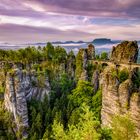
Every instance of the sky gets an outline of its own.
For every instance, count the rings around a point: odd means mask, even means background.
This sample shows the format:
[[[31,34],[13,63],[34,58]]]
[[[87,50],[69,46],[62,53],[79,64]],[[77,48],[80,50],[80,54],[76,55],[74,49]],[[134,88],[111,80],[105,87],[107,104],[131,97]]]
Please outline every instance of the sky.
[[[8,42],[9,43],[23,43],[55,41],[62,41],[71,40],[76,41],[80,40],[87,41],[91,41],[96,38],[110,38],[114,40],[140,40],[140,0],[0,0],[0,43]]]

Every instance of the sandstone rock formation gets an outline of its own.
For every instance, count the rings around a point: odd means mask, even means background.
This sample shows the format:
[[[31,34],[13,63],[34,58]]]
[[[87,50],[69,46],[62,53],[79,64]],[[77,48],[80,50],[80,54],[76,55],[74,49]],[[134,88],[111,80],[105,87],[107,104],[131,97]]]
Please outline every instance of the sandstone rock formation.
[[[66,67],[66,71],[68,74],[69,75],[73,78],[75,77],[75,68],[76,68],[75,64],[76,62],[74,53],[71,51],[68,55]]]
[[[81,80],[87,81],[88,80],[87,69],[87,64],[88,58],[87,49],[82,49],[82,60],[83,62],[82,71],[80,79]]]
[[[82,53],[83,61],[83,69],[86,69],[87,67],[87,63],[88,57],[87,50],[83,50],[83,55]]]
[[[113,47],[111,55],[111,60],[117,62],[122,62],[127,63],[131,62],[135,63],[137,61],[138,51],[138,46],[136,41],[125,41],[119,44],[115,47]]]
[[[87,70],[84,69],[81,75],[80,80],[84,81],[88,81],[88,77]]]
[[[14,129],[20,129],[21,127],[24,128],[22,132],[24,138],[28,137],[27,136],[27,132],[26,134],[25,128],[28,128],[28,115],[27,100],[29,100],[29,101],[33,98],[37,100],[43,101],[43,100],[46,95],[49,96],[50,88],[50,87],[47,76],[46,78],[45,76],[43,83],[44,83],[44,87],[39,87],[38,84],[39,84],[36,75],[35,77],[35,73],[23,72],[22,70],[18,69],[17,69],[13,72],[8,74],[6,78],[6,87],[4,97],[5,108],[13,114],[13,117],[15,122],[17,126],[18,127]]]
[[[94,93],[96,93],[98,91],[99,87],[99,73],[97,69],[93,74],[92,80],[92,84],[94,88]]]
[[[88,65],[88,61],[91,60],[95,59],[95,48],[91,43],[90,45],[89,43],[88,48],[85,49],[81,48],[78,53],[77,56],[76,60],[77,66],[76,74],[78,75],[77,77],[79,78],[76,78],[82,80],[86,80],[90,79],[88,77],[87,67]]]
[[[137,129],[137,133],[140,133],[140,117],[139,119],[140,113],[140,95],[139,91],[136,90],[134,81],[131,78],[134,76],[129,76],[129,78],[124,81],[125,82],[120,83],[118,78],[117,77],[113,75],[113,71],[117,71],[116,70],[115,66],[114,68],[109,67],[104,70],[102,80],[102,105],[101,116],[102,124],[105,125],[110,126],[111,124],[112,119],[115,114],[117,115],[118,114],[122,115],[128,113],[129,113],[132,119],[136,125]],[[134,74],[133,70],[130,74],[130,75]]]
[[[130,69],[130,65],[121,65],[117,64],[115,67],[114,63],[108,62],[112,64],[111,65],[107,63],[101,63],[102,67],[107,66],[100,71],[100,67],[95,70],[92,77],[92,84],[94,88],[94,92],[96,93],[100,85],[102,90],[102,101],[101,120],[103,125],[111,126],[112,117],[116,114],[123,114],[130,113],[131,117],[136,125],[137,129],[137,133],[140,133],[140,93],[139,88],[135,83],[137,76],[137,69],[131,68]],[[28,128],[28,113],[27,102],[34,98],[39,101],[43,101],[44,97],[48,96],[49,98],[50,86],[48,78],[44,74],[40,75],[40,79],[38,78],[38,74],[34,71],[30,72],[30,70],[27,72],[22,70],[18,67],[14,67],[15,71],[8,73],[6,77],[2,74],[4,80],[0,80],[0,85],[2,85],[3,81],[6,81],[6,87],[4,96],[4,101],[6,109],[12,113],[15,122],[17,126],[14,130],[22,128]],[[55,73],[59,74],[59,72],[67,72],[72,78],[77,78],[76,80],[82,80],[89,81],[88,72],[88,68],[87,70],[88,65],[95,57],[95,50],[94,45],[90,44],[87,49],[80,49],[76,61],[74,55],[69,56],[67,60],[67,64],[64,63],[57,67]],[[115,62],[129,63],[130,62],[136,62],[138,53],[138,47],[136,42],[130,42],[126,41],[113,48],[111,56],[111,60]],[[129,76],[126,79],[122,81],[119,79],[118,72],[126,68],[129,72]],[[23,129],[22,132],[24,138],[26,138],[28,134],[27,135],[26,129]],[[75,62],[78,65],[75,68]],[[101,64],[96,62],[97,64]],[[76,77],[76,73],[78,76]]]
[[[140,133],[140,93],[138,81],[140,80],[138,74],[138,68],[134,68],[130,67],[127,63],[132,62],[134,63],[137,61],[138,53],[138,47],[137,42],[131,41],[133,42],[124,41],[116,47],[113,48],[111,56],[111,60],[117,62],[126,63],[127,64],[125,65],[119,66],[120,67],[114,65],[106,67],[102,74],[102,78],[100,79],[100,83],[102,87],[102,105],[101,116],[102,124],[104,125],[111,126],[112,118],[116,115],[120,114],[121,115],[127,114],[129,113],[131,118],[135,124],[137,129],[137,133]],[[122,78],[124,75],[127,76],[123,73],[120,77],[119,75],[119,71],[123,71],[121,70],[125,69],[125,71],[128,71],[129,75],[127,78],[122,81],[123,80],[119,78]]]
[[[80,58],[82,62],[82,70],[80,78],[80,80],[88,80],[88,71],[87,73],[88,60],[92,60],[95,59],[95,47],[91,44],[89,44],[87,49],[81,49],[79,50],[79,54],[81,54],[82,58],[83,59]]]
[[[89,44],[88,47],[87,51],[88,59],[90,60],[91,59],[95,59],[95,48],[93,44]]]

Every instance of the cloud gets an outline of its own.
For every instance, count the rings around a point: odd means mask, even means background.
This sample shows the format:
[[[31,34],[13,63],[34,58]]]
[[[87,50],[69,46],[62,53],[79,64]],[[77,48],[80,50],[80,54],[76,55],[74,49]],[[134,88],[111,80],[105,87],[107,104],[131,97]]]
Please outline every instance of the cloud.
[[[0,30],[1,28],[0,35],[0,40],[2,40],[4,42],[11,42],[22,43],[35,42],[42,41],[40,42],[52,41],[61,40],[65,41],[69,38],[73,40],[79,40],[81,38],[85,38],[86,40],[90,38],[91,40],[95,35],[96,34],[87,33],[82,31],[72,31],[74,30],[62,31],[57,29],[41,27],[37,27],[27,26],[12,24],[0,24]],[[73,32],[74,32],[75,35],[73,35]]]
[[[9,0],[0,0],[2,1],[0,5],[0,14],[9,15],[13,16],[14,15],[19,16],[17,15],[28,16],[36,16],[43,15],[43,13],[47,12],[51,12],[65,14],[91,16],[98,17],[96,16],[105,17],[109,17],[135,18],[140,18],[140,1],[138,0],[92,0],[26,0],[22,1],[18,0],[13,1]]]
[[[139,39],[140,21],[140,1],[138,0],[77,0],[0,0],[0,41],[20,42],[30,42],[52,40],[92,40],[97,37],[106,37],[116,39]]]
[[[39,5],[37,6],[41,8],[39,9],[43,9],[47,11],[59,13],[63,13],[75,15],[95,16],[110,17],[123,17],[136,18],[140,18],[140,1],[138,0],[122,0],[124,1],[120,0],[69,0],[71,1],[65,0],[34,0],[28,1],[30,0],[25,0],[24,2],[32,7],[35,5]],[[34,8],[32,9],[36,10]]]

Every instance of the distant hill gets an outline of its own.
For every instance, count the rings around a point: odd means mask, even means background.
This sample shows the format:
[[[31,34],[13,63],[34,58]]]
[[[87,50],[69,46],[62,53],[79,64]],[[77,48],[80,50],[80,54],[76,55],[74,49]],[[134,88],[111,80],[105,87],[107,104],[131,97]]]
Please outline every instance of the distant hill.
[[[74,41],[66,41],[64,42],[58,41],[54,42],[51,43],[53,44],[68,44],[81,43],[86,43],[83,41],[76,41],[78,42]]]
[[[75,41],[55,41],[50,43],[55,44],[78,44],[87,43],[91,43],[95,45],[99,45],[114,44],[122,42],[118,40],[113,40],[105,38],[96,38],[98,39],[94,39],[94,40],[90,42],[82,41],[83,40]],[[41,43],[33,43],[28,45],[37,45],[40,46],[38,45],[42,46],[48,44],[43,42]]]
[[[97,38],[99,39],[95,39],[91,42],[95,45],[100,45],[111,44],[115,43],[110,39],[104,38]]]
[[[63,41],[65,42],[60,41],[56,41],[54,42],[50,42],[53,44],[74,44],[79,43],[77,44],[83,43],[87,43],[83,41]],[[48,43],[43,43],[45,42],[41,43],[32,43],[28,45],[46,45]]]
[[[80,40],[81,41],[55,41],[50,43],[55,44],[61,44],[59,45],[64,44],[77,44],[88,43],[86,44],[91,43],[98,46],[109,44],[111,45],[112,44],[116,44],[121,42],[123,40],[113,40],[106,38],[96,38],[98,39],[94,39],[94,40],[90,42],[91,41],[88,42]],[[34,45],[41,46],[45,46],[47,43],[42,42],[41,44],[41,42],[39,43],[25,44],[28,45]],[[139,45],[140,43],[140,41],[136,41],[138,42]]]
[[[122,41],[120,40],[113,40],[106,38],[98,38],[96,39],[95,39],[91,42],[95,45],[100,45],[113,44],[120,43]]]

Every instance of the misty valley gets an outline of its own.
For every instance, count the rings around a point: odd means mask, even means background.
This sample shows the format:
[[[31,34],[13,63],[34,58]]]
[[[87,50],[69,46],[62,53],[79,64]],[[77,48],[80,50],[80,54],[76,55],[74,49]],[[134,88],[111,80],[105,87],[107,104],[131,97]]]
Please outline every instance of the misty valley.
[[[140,139],[140,65],[138,59],[138,54],[139,50],[137,41],[123,41],[118,44],[109,51],[96,52],[96,47],[92,44],[88,44],[86,48],[80,48],[76,54],[72,51],[67,51],[62,47],[48,43],[43,47],[27,47],[14,50],[10,49],[0,49],[0,140],[21,140],[25,139],[30,140],[80,140],[125,140]]]

